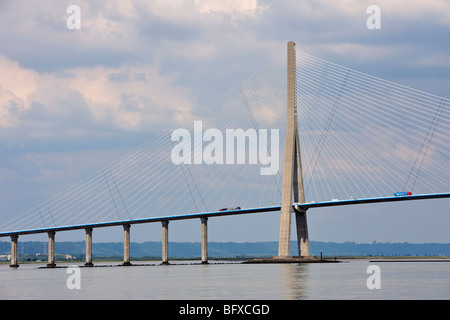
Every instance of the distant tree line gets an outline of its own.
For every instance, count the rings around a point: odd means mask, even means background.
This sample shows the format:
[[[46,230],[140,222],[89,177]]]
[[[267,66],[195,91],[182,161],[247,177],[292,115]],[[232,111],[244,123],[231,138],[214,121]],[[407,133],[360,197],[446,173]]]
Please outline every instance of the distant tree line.
[[[318,256],[322,253],[323,257],[362,256],[450,256],[450,243],[425,243],[421,244],[380,242],[366,243],[344,242],[345,243],[310,241],[311,254]],[[229,242],[208,242],[208,257],[213,258],[222,258],[269,257],[277,254],[278,242],[247,242],[243,243]],[[32,261],[47,259],[47,242],[31,241],[19,241],[19,256],[21,260],[28,259]],[[169,242],[169,257],[174,258],[196,258],[201,256],[201,244],[197,242]],[[161,242],[130,243],[131,258],[140,259],[157,259],[161,257]],[[123,243],[119,242],[93,243],[93,258],[123,259]],[[72,259],[83,260],[85,256],[85,241],[78,242],[55,242],[55,250],[57,255],[63,255],[56,258],[66,259],[65,255],[70,255]],[[0,255],[10,255],[11,246],[9,241],[1,241],[0,246]],[[291,250],[296,251],[296,243],[292,241]]]

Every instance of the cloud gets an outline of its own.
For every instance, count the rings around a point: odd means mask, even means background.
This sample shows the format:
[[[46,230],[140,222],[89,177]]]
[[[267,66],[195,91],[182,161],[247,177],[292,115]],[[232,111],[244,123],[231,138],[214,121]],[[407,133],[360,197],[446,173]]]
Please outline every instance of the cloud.
[[[425,57],[421,58],[416,61],[416,64],[420,66],[431,67],[446,67],[446,68],[450,67],[450,56],[449,54],[441,53],[437,53],[435,54],[431,54]]]
[[[30,94],[36,90],[36,83],[37,73],[31,70],[25,69],[21,69],[17,63],[9,60],[5,56],[0,56],[0,70],[3,70],[0,74],[0,127],[13,127],[17,125],[19,121],[19,114],[29,107],[26,101],[28,100]]]
[[[195,8],[197,12],[202,13],[223,12],[231,15],[235,18],[239,17],[252,16],[256,13],[261,11],[267,9],[267,7],[258,5],[258,0],[235,0],[225,1],[203,0],[195,0]]]
[[[445,0],[433,0],[427,1],[425,6],[424,1],[416,0],[409,1],[407,0],[393,1],[385,0],[378,3],[384,15],[392,19],[395,18],[396,20],[401,19],[413,21],[423,21],[441,24],[448,26],[450,25],[450,3]]]
[[[163,75],[156,65],[134,65],[111,68],[102,66],[78,68],[52,73],[40,73],[21,67],[16,62],[0,55],[0,67],[2,71],[0,78],[0,130],[4,133],[22,131],[21,137],[57,138],[82,132],[83,128],[110,130],[157,132],[169,125],[175,125],[189,114],[195,100],[188,89],[177,85],[177,75]],[[3,139],[13,138],[11,134],[3,134]]]

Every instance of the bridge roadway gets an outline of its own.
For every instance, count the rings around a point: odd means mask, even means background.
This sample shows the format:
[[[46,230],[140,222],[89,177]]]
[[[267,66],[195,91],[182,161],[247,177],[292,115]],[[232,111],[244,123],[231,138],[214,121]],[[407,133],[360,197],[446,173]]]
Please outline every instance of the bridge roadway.
[[[21,235],[41,233],[45,233],[51,231],[57,232],[64,231],[91,228],[118,226],[128,224],[136,224],[169,221],[223,216],[267,212],[280,211],[281,205],[274,206],[251,208],[245,208],[236,210],[218,211],[214,211],[198,213],[183,214],[170,216],[144,218],[140,219],[93,223],[87,224],[73,225],[35,229],[0,232],[0,237],[5,237],[15,235]],[[293,207],[302,210],[306,210],[312,208],[349,205],[375,203],[388,202],[394,202],[412,200],[437,199],[440,198],[450,198],[450,193],[439,193],[437,194],[427,194],[404,196],[398,196],[380,197],[340,200],[333,200],[320,202],[298,203],[294,203]]]
[[[163,227],[163,263],[168,263],[168,241],[167,230],[169,221],[189,219],[201,219],[202,223],[202,262],[207,263],[207,228],[206,226],[208,217],[214,217],[234,215],[277,211],[281,211],[281,205],[273,206],[253,208],[246,208],[234,210],[204,212],[200,213],[181,214],[172,216],[154,217],[130,220],[126,220],[85,224],[54,227],[0,232],[0,237],[11,237],[12,256],[15,256],[11,260],[11,266],[17,267],[17,240],[19,235],[45,233],[49,233],[49,252],[53,252],[49,257],[49,266],[54,266],[54,236],[56,232],[82,229],[86,229],[86,253],[86,265],[92,265],[92,230],[95,228],[115,226],[124,226],[124,265],[130,264],[129,257],[129,235],[130,225],[146,223],[161,222]],[[450,198],[450,191],[449,193],[427,194],[400,196],[379,197],[341,200],[335,199],[330,201],[301,203],[294,203],[292,206],[298,210],[307,210],[311,208],[364,204],[388,202],[392,202],[446,198]]]

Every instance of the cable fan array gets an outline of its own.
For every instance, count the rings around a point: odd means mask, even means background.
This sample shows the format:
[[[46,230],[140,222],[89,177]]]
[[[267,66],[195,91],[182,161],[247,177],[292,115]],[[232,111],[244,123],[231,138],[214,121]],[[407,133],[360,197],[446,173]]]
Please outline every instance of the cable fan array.
[[[438,193],[450,190],[450,140],[450,113],[447,99],[416,90],[340,66],[299,52],[297,58],[297,73],[299,121],[301,127],[302,153],[307,156],[304,160],[303,171],[307,194],[307,199],[319,201],[335,198],[346,199],[376,196],[390,196],[399,191],[407,191],[417,193]]]
[[[178,141],[171,141],[171,134],[175,129],[182,128],[189,130],[193,136],[194,121],[201,121],[204,131],[210,128],[216,128],[225,135],[226,129],[254,129],[254,122],[267,129],[283,127],[284,118],[283,114],[285,95],[284,84],[281,80],[285,72],[281,60],[263,68],[234,88],[207,104],[197,107],[179,126],[155,136],[134,151],[67,191],[27,211],[0,227],[0,231],[17,231],[110,222],[179,215],[197,212],[217,211],[221,208],[234,206],[251,207],[279,203],[280,195],[281,178],[279,174],[264,176],[260,175],[261,164],[249,164],[248,160],[243,164],[185,164],[175,165],[171,158],[171,151]],[[192,149],[192,159],[197,155]],[[247,99],[248,106],[242,97]],[[253,120],[248,113],[252,112]]]
[[[409,88],[325,61],[297,51],[297,104],[304,185],[307,202],[385,196],[389,196],[398,191],[408,191],[416,193],[437,193],[450,191],[450,152],[449,148],[450,116],[447,99]],[[171,139],[171,134],[175,128],[152,137],[149,141],[132,152],[71,189],[35,207],[0,227],[4,232],[170,216],[190,213],[216,211],[224,207],[236,207],[249,208],[279,205],[281,198],[282,172],[286,118],[286,58],[280,58],[256,72],[231,90],[207,104],[195,108],[189,116],[179,123],[179,128],[190,130],[192,139],[194,121],[202,121],[203,131],[213,127],[225,135],[226,129],[279,129],[279,169],[271,175],[260,175],[262,163],[252,164],[247,161],[243,164],[174,164],[171,159],[171,151],[178,142]],[[192,147],[192,157],[196,157],[196,150]],[[212,141],[202,141],[204,147]],[[272,143],[266,142],[268,152]],[[248,149],[243,151],[249,160]]]

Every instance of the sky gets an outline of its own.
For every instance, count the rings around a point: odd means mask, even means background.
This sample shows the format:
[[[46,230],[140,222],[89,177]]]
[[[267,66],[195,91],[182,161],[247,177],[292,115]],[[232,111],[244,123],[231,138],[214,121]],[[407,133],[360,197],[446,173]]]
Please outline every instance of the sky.
[[[413,1],[304,0],[288,1],[231,0],[227,1],[200,0],[128,1],[113,0],[79,1],[42,0],[38,1],[0,0],[0,139],[0,224],[65,190],[146,142],[150,136],[175,127],[184,119],[189,118],[199,106],[237,86],[242,81],[285,53],[287,41],[294,40],[299,51],[381,78],[443,97],[450,97],[450,4],[447,0]],[[310,241],[398,242],[450,242],[448,199],[354,207],[311,209],[308,215]],[[216,218],[209,221],[209,241],[278,241],[279,215],[275,213]],[[170,241],[200,241],[200,221],[183,221],[170,224]],[[161,236],[160,224],[134,226],[131,241],[159,241]],[[122,241],[122,232],[119,227],[97,231],[93,241]],[[365,11],[371,4],[380,7],[380,29],[369,29],[366,22],[371,15]],[[66,11],[71,4],[79,7],[80,28],[70,29],[67,24],[73,13]],[[80,241],[85,238],[82,230],[57,234],[58,239]],[[46,240],[44,235],[22,238]]]

